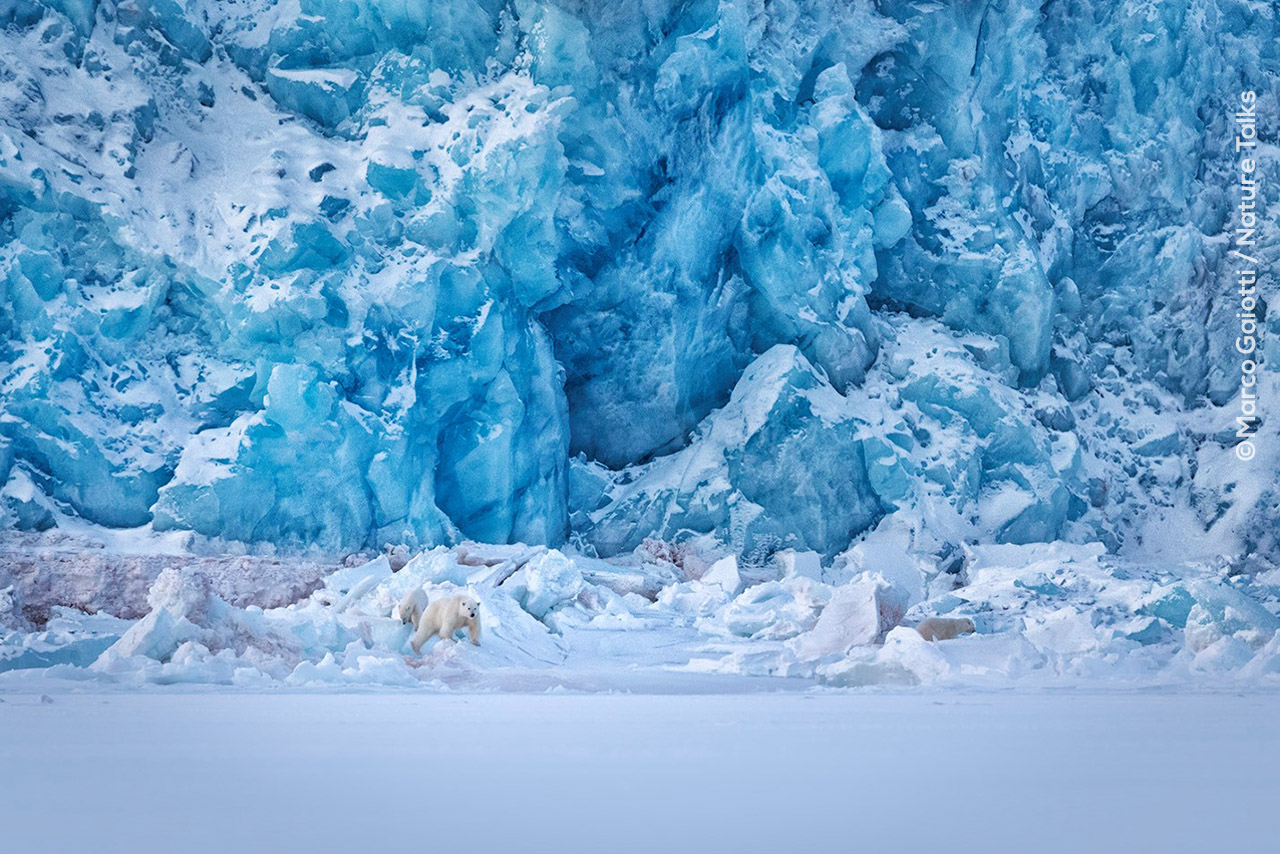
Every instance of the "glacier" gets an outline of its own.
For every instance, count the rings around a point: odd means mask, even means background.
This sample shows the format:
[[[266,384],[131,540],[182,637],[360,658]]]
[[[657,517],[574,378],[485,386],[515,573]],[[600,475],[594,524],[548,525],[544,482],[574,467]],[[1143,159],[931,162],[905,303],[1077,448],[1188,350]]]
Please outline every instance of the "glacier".
[[[941,606],[959,575],[977,573],[983,548],[1096,548],[1166,584],[1170,570],[1262,603],[1253,611],[1202,591],[1193,620],[1124,613],[1128,634],[1163,638],[1242,613],[1246,624],[1207,638],[1252,661],[1276,604],[1269,574],[1280,560],[1280,421],[1263,418],[1251,463],[1237,460],[1239,300],[1234,297],[1232,112],[1241,89],[1256,91],[1260,116],[1259,398],[1280,401],[1276,341],[1264,324],[1279,265],[1280,21],[1273,6],[1236,0],[881,3],[460,0],[422,5],[378,0],[3,0],[0,12],[0,518],[6,543],[56,543],[86,535],[194,552],[337,559],[403,543],[418,552],[475,542],[555,547],[575,556],[559,576],[516,579],[515,603],[541,621],[560,600],[593,595],[573,561],[626,563],[651,552],[735,557],[754,598],[701,581],[702,567],[635,579],[644,593],[726,625],[803,624],[830,601],[774,567],[797,553],[833,582],[878,573],[906,607]],[[146,564],[124,610],[134,619],[160,564]],[[902,638],[841,672],[882,668]],[[790,603],[784,616],[760,617],[760,603],[775,595]],[[20,579],[28,599],[46,597],[42,580]],[[768,667],[803,667],[775,650]]]

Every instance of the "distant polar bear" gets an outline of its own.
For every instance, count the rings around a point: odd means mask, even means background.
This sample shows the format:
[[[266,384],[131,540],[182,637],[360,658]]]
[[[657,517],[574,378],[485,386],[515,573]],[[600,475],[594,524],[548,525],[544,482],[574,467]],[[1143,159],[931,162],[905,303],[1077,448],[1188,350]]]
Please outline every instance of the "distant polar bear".
[[[392,572],[399,572],[408,562],[410,558],[410,551],[408,546],[404,544],[394,544],[388,543],[384,545],[384,554],[387,558]]]
[[[425,591],[421,587],[410,589],[393,612],[393,617],[400,619],[404,623],[417,627],[428,606],[428,597]]]
[[[930,617],[920,622],[915,628],[926,641],[948,640],[964,634],[974,633],[975,629],[974,621],[967,617]]]
[[[414,653],[420,653],[425,641],[433,635],[437,635],[442,639],[452,638],[456,632],[465,626],[469,631],[471,644],[480,646],[480,634],[479,603],[473,597],[462,595],[437,600],[430,603],[422,614],[411,642]]]

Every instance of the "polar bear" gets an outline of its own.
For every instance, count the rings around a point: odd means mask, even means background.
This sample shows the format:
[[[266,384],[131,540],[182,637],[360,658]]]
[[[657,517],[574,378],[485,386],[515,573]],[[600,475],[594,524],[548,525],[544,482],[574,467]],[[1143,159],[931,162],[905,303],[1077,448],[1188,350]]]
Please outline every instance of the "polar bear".
[[[416,629],[422,617],[428,606],[428,596],[423,588],[410,588],[393,612],[392,617],[400,619],[403,623],[411,625]]]
[[[410,558],[410,551],[408,546],[404,544],[396,544],[386,543],[383,552],[387,559],[393,573],[398,572],[407,564]]]
[[[929,617],[919,623],[916,628],[923,638],[928,641],[945,640],[952,639],[964,634],[974,633],[975,629],[974,621],[967,617]]]
[[[437,600],[430,603],[422,614],[411,642],[415,654],[420,653],[425,641],[433,635],[437,635],[442,639],[452,638],[457,631],[465,626],[469,631],[471,644],[480,646],[480,634],[479,603],[473,597],[462,595]]]

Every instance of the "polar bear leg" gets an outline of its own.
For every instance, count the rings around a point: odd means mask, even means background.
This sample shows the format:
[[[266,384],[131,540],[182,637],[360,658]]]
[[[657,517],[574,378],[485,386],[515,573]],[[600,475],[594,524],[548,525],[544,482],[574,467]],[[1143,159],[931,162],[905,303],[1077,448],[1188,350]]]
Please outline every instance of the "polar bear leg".
[[[480,618],[478,612],[475,617],[468,621],[468,626],[472,645],[479,646],[481,633]]]
[[[437,633],[437,627],[432,616],[428,613],[423,615],[417,629],[410,642],[415,654],[420,654],[422,647],[428,638]]]

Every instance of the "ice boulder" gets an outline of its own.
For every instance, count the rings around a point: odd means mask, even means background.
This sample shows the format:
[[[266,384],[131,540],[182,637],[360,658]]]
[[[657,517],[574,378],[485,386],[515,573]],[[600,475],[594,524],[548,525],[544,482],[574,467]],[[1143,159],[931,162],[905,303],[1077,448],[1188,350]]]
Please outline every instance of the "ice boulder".
[[[284,62],[268,68],[265,78],[267,91],[281,106],[305,116],[325,126],[335,127],[348,117],[359,105],[362,87],[359,74],[354,70],[338,67],[288,67]]]
[[[842,658],[817,665],[816,675],[823,683],[845,687],[888,685],[1007,684],[1009,679],[1028,678],[1045,672],[1049,659],[1018,632],[971,636],[962,642],[941,644],[927,641],[913,628],[900,626],[888,631],[883,646],[854,648]]]
[[[56,525],[56,509],[54,504],[34,482],[25,471],[15,468],[9,473],[8,480],[0,490],[0,520],[7,517],[18,530],[29,531],[39,531],[48,530]]]
[[[155,580],[148,595],[149,613],[134,624],[93,662],[93,669],[104,673],[128,674],[146,670],[149,665],[139,664],[139,658],[168,664],[182,647],[190,657],[197,646],[205,654],[227,651],[233,656],[246,656],[268,668],[286,666],[282,662],[299,660],[304,654],[305,639],[272,622],[259,607],[240,609],[228,604],[214,593],[211,581],[204,573],[193,569],[167,568]]]
[[[162,571],[153,583],[148,593],[147,602],[151,611],[166,610],[187,618],[199,624],[205,623],[210,618],[210,611],[217,608],[211,582],[207,576],[199,572],[185,572],[179,569],[170,568]]]
[[[803,577],[791,577],[778,581],[769,581],[750,587],[725,606],[716,619],[728,634],[757,639],[786,640],[813,629],[820,615],[832,598],[832,587]]]
[[[95,669],[110,670],[124,660],[134,656],[140,656],[160,661],[168,660],[181,645],[204,637],[201,628],[181,614],[168,609],[160,609],[150,613],[128,631],[101,655],[94,665]]]
[[[736,595],[741,587],[742,583],[737,560],[732,554],[714,562],[699,579],[703,584],[718,586],[731,596]]]
[[[1069,657],[1095,652],[1106,646],[1111,634],[1109,629],[1095,627],[1092,617],[1072,607],[1064,607],[1027,620],[1023,635],[1040,650],[1060,656]]]
[[[365,564],[341,570],[328,576],[323,584],[327,590],[340,595],[335,609],[340,613],[345,611],[376,587],[389,579],[393,573],[388,556],[384,554]]]
[[[47,667],[64,664],[80,668],[89,666],[102,652],[113,644],[128,627],[128,621],[103,614],[90,615],[71,608],[55,608],[50,618],[40,631],[32,631],[33,627],[21,621],[5,623],[4,606],[6,590],[0,590],[0,671]],[[5,629],[16,630],[9,634]]]
[[[0,587],[0,629],[26,629],[30,626],[23,613],[21,595],[16,585],[8,582],[6,586]],[[0,583],[4,583],[9,580],[0,572]]]
[[[555,549],[538,555],[526,563],[500,586],[505,591],[517,601],[523,609],[541,621],[554,609],[571,603],[584,588],[585,584],[581,573],[573,561]]]
[[[162,571],[153,583],[148,596],[149,613],[126,631],[95,663],[95,668],[109,670],[123,665],[124,661],[134,655],[161,661],[168,660],[184,642],[207,640],[206,630],[230,611],[229,606],[214,596],[209,579],[201,573],[171,568]]]
[[[841,687],[856,687],[872,685],[903,686],[940,683],[950,674],[951,666],[944,653],[926,641],[913,628],[897,627],[888,632],[881,648],[855,647],[841,659],[819,665],[816,670],[817,676],[823,683]]]
[[[1255,600],[1226,584],[1199,579],[1188,587],[1195,602],[1186,618],[1185,643],[1190,652],[1200,653],[1224,638],[1233,638],[1245,644],[1253,650],[1258,650],[1271,640],[1280,628],[1280,620]]]
[[[919,538],[899,516],[887,517],[877,528],[866,534],[835,559],[832,572],[844,578],[854,578],[864,573],[877,573],[906,597],[908,607],[923,599],[926,574],[926,562],[916,555],[915,543]]]
[[[835,589],[813,628],[789,641],[788,645],[798,658],[812,660],[844,655],[856,647],[880,643],[888,631],[900,622],[904,611],[903,596],[880,576],[868,574]]]
[[[812,551],[798,551],[794,549],[785,549],[774,554],[774,559],[781,569],[784,578],[789,579],[805,578],[814,581],[822,581],[822,570],[821,555]]]
[[[1280,675],[1280,633],[1277,633],[1263,648],[1256,653],[1250,662],[1243,667],[1240,673],[1242,678],[1252,680],[1267,678],[1275,681]]]
[[[1190,665],[1193,671],[1213,673],[1238,672],[1254,659],[1254,651],[1249,644],[1234,636],[1222,636],[1201,649],[1196,654]]]

